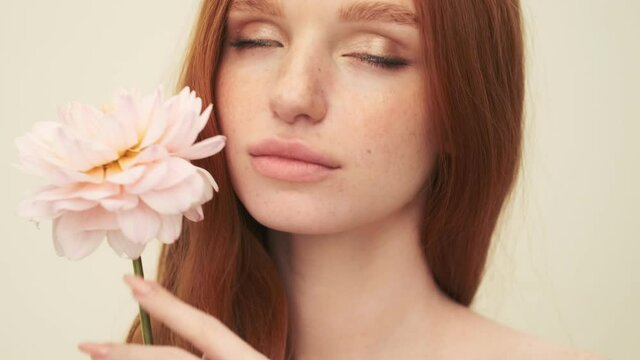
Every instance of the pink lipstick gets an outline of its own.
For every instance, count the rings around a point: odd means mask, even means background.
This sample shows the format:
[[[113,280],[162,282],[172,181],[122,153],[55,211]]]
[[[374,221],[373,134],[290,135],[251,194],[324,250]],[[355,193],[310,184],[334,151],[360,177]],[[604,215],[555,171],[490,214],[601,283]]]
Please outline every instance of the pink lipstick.
[[[327,177],[336,170],[340,168],[339,164],[329,156],[312,149],[303,143],[298,141],[285,141],[274,138],[270,138],[260,142],[250,147],[249,151],[253,167],[263,175],[272,178],[286,181],[301,182],[310,182],[319,181]]]

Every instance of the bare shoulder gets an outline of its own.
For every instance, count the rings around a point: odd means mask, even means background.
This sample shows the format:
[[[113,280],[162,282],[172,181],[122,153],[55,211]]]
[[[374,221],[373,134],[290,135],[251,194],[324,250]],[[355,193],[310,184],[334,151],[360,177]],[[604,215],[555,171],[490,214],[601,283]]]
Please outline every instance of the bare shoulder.
[[[459,311],[458,332],[469,346],[465,350],[467,358],[488,359],[509,359],[528,360],[539,359],[562,360],[607,360],[603,356],[593,353],[567,347],[552,343],[533,335],[509,327],[474,312],[467,307]]]
[[[513,358],[522,359],[541,359],[564,360],[607,360],[603,356],[593,353],[548,342],[535,336],[521,332],[511,328],[505,327],[504,333],[507,333],[503,336],[511,342]]]

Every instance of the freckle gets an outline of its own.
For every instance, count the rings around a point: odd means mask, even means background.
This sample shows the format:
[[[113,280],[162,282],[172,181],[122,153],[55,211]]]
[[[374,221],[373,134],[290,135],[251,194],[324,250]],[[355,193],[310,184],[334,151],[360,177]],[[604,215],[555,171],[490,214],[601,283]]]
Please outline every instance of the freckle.
[[[366,150],[368,154],[371,154],[371,149],[368,149]]]

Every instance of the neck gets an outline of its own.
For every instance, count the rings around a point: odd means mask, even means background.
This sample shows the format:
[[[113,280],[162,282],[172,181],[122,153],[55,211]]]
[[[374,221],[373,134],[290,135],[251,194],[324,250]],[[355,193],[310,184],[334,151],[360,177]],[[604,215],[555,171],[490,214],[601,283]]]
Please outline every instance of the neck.
[[[421,249],[418,209],[405,209],[388,219],[343,233],[324,235],[304,235],[270,231],[268,237],[270,250],[287,288],[290,307],[291,333],[296,359],[383,358],[399,358],[399,351],[414,355],[425,353],[415,347],[428,348],[427,339],[435,339],[429,331],[442,322],[440,316],[447,300],[434,283]]]

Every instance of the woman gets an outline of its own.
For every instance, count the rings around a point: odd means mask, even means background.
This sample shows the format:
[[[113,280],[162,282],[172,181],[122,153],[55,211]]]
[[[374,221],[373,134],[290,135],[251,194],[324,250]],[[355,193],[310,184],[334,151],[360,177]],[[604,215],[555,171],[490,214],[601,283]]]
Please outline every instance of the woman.
[[[100,359],[197,359],[194,355],[215,359],[455,359],[585,358],[583,354],[554,346],[490,321],[468,309],[480,282],[492,233],[518,172],[521,149],[524,84],[523,43],[518,0],[413,1],[409,0],[354,1],[346,0],[204,0],[178,87],[189,85],[208,103],[214,102],[214,115],[201,136],[227,135],[226,158],[214,157],[197,163],[217,176],[221,190],[205,210],[205,222],[188,224],[180,242],[162,249],[157,284],[128,279],[140,304],[152,313],[155,343],[172,347],[84,344],[81,349]],[[126,342],[142,342],[137,320],[132,327]]]

